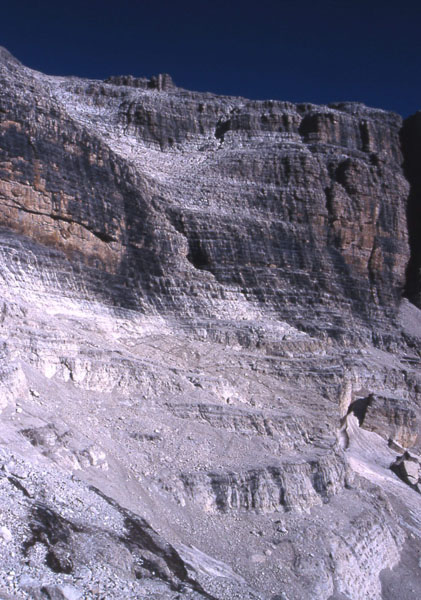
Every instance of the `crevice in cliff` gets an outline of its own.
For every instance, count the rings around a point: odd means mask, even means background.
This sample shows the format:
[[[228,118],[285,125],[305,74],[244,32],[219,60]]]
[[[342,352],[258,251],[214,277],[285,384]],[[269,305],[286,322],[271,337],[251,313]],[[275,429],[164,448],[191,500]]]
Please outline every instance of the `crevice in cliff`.
[[[199,240],[188,240],[189,247],[189,251],[187,255],[187,258],[192,265],[197,269],[202,270],[210,270],[210,264],[209,259],[201,244]]]
[[[354,414],[357,418],[360,426],[363,424],[367,411],[372,401],[372,396],[368,396],[370,397],[359,398],[350,404],[349,409],[347,415]]]
[[[362,145],[362,149],[365,153],[370,151],[370,144],[371,142],[369,126],[368,122],[365,120],[359,123],[359,129]]]
[[[219,119],[219,120],[216,125],[214,134],[221,144],[224,142],[224,138],[225,134],[229,131],[231,123],[229,118],[228,120]]]
[[[201,241],[198,237],[192,237],[191,233],[187,233],[185,225],[180,215],[174,213],[168,215],[171,223],[177,232],[183,236],[187,242],[188,250],[186,257],[189,262],[197,269],[211,271],[211,265],[209,257]]]
[[[334,220],[333,205],[332,199],[333,193],[332,187],[330,186],[324,188],[325,196],[325,205],[327,213],[328,220],[328,224],[331,225],[332,224]]]
[[[404,173],[410,185],[410,190],[407,202],[407,222],[410,250],[410,258],[406,270],[404,296],[420,309],[421,307],[421,167],[420,157],[421,153],[421,110],[409,117],[404,121],[400,134],[401,146],[404,159],[403,166]]]

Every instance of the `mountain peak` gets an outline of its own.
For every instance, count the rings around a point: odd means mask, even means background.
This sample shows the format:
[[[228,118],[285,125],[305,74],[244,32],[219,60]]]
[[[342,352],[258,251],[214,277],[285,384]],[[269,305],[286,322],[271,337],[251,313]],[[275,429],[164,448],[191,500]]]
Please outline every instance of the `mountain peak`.
[[[16,65],[22,65],[22,63],[9,52],[5,47],[1,46],[0,47],[0,62],[9,65],[13,64]]]

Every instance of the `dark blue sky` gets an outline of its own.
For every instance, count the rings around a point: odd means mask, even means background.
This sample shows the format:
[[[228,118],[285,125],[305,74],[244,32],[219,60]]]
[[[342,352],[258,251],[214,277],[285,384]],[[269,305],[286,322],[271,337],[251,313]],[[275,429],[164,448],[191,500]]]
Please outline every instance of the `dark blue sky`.
[[[393,1],[359,1],[257,0],[253,1],[205,0],[113,0],[1,1],[0,42],[25,64],[42,72],[100,78],[118,74],[148,76],[161,72],[169,72],[178,85],[191,89],[250,97],[325,103],[342,100],[353,100],[395,111],[405,116],[421,108],[421,2]]]

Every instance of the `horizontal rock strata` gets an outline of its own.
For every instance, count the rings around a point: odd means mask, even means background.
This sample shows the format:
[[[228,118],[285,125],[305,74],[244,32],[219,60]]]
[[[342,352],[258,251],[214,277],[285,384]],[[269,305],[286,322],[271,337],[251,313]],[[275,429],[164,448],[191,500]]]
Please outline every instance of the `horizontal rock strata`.
[[[393,600],[414,600],[421,583],[417,557],[421,551],[420,480],[421,357],[419,172],[420,114],[404,120],[394,114],[352,102],[325,106],[216,96],[179,89],[167,74],[151,77],[113,76],[103,81],[47,76],[24,67],[5,50],[0,48],[0,509],[0,597],[11,598],[136,598],[232,600]]]

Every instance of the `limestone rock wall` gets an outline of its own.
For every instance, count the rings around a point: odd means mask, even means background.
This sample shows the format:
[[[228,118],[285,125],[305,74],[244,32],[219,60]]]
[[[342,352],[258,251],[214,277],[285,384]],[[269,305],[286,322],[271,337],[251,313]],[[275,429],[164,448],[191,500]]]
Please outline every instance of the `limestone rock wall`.
[[[340,598],[388,600],[397,588],[402,600],[412,600],[421,583],[417,557],[421,551],[419,468],[421,401],[421,339],[419,231],[419,116],[403,121],[399,116],[351,102],[324,106],[224,97],[178,89],[167,74],[148,79],[120,75],[99,81],[47,76],[26,68],[0,48],[0,464],[1,597],[81,597],[240,600],[336,600]]]
[[[1,67],[1,125],[0,183],[1,223],[46,245],[63,251],[68,258],[112,275],[115,303],[151,304],[160,311],[215,315],[223,301],[260,306],[264,310],[286,317],[305,330],[321,329],[341,337],[350,318],[364,324],[377,322],[380,332],[393,315],[405,284],[405,271],[409,258],[406,211],[409,186],[402,170],[403,158],[399,139],[402,123],[397,115],[346,103],[322,107],[273,101],[256,101],[194,93],[176,88],[161,75],[161,85],[134,85],[132,79],[111,78],[105,82],[52,78],[33,72],[4,57]],[[127,291],[123,296],[119,287],[122,278]]]

